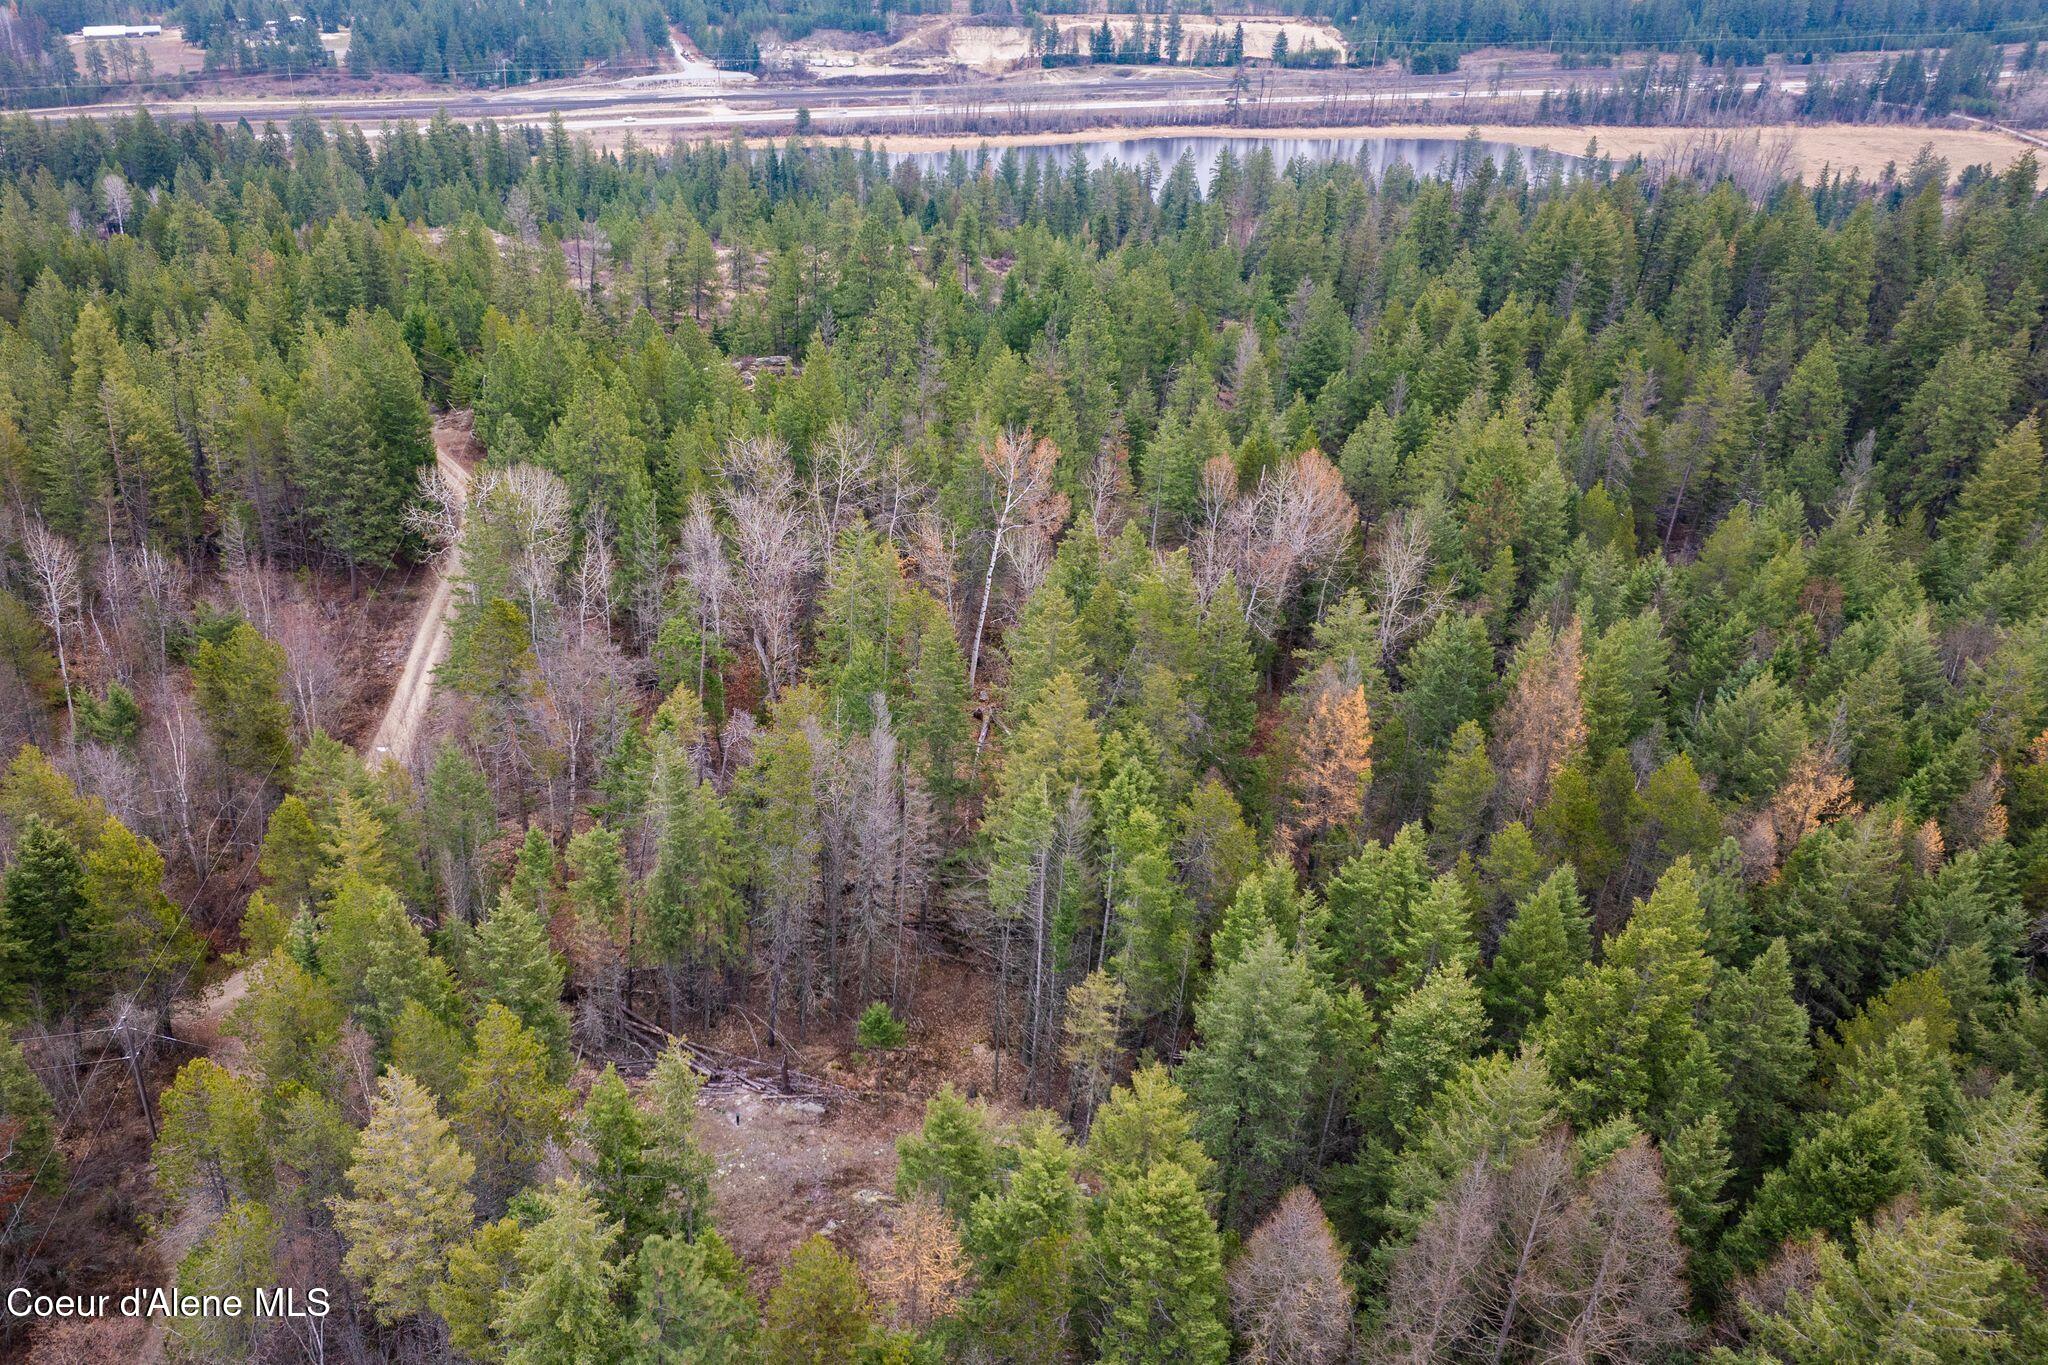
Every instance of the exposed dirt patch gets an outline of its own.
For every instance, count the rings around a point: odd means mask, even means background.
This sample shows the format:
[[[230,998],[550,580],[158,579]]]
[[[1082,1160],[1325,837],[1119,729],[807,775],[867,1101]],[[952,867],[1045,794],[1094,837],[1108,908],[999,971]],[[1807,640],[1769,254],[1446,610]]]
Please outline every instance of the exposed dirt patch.
[[[817,1020],[807,1038],[786,1040],[791,1067],[849,1088],[844,1097],[787,1099],[740,1090],[706,1092],[699,1115],[699,1138],[719,1162],[713,1185],[717,1225],[766,1288],[791,1248],[821,1232],[845,1247],[858,1247],[886,1225],[894,1193],[897,1137],[921,1124],[924,1100],[944,1083],[986,1100],[999,1125],[1022,1118],[1021,1073],[1012,1057],[1004,1057],[1002,1095],[992,1095],[995,1056],[990,1047],[991,995],[988,981],[962,961],[933,957],[926,960],[907,1019],[911,1035],[905,1049],[867,1056],[853,1046],[850,1019]],[[754,1009],[733,1011],[705,1040],[730,1050],[766,1057],[765,1031]]]

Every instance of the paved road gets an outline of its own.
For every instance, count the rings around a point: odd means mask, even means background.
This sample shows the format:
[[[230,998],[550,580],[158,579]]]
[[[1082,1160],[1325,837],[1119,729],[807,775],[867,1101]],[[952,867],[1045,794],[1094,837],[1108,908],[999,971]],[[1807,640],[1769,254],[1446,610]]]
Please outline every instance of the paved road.
[[[425,121],[443,110],[458,120],[540,121],[558,112],[575,131],[630,128],[705,133],[787,125],[802,108],[821,131],[878,126],[907,133],[956,129],[969,120],[985,129],[1073,122],[1076,116],[1120,115],[1123,122],[1143,123],[1147,115],[1179,122],[1187,109],[1223,111],[1231,102],[1231,72],[1216,68],[1108,66],[1024,71],[994,78],[973,73],[849,79],[753,79],[697,72],[555,82],[493,90],[452,85],[427,92],[384,94],[239,94],[233,86],[180,99],[146,102],[153,114],[218,122],[282,120],[303,111],[320,118],[375,124],[402,120]],[[1606,86],[1621,76],[1619,69],[1562,71],[1546,58],[1517,56],[1499,63],[1482,57],[1454,76],[1415,76],[1382,68],[1309,71],[1254,70],[1246,103],[1267,108],[1330,107],[1330,122],[1356,121],[1375,105],[1425,104],[1470,107],[1476,120],[1494,116],[1501,106],[1562,92],[1575,85]],[[1807,67],[1746,68],[1741,76],[1750,90],[1766,75],[1795,94],[1804,88]],[[1828,70],[1836,80],[1877,60],[1873,54],[1838,57]],[[44,117],[73,117],[79,110],[37,110]],[[130,105],[105,105],[99,112],[123,113]]]

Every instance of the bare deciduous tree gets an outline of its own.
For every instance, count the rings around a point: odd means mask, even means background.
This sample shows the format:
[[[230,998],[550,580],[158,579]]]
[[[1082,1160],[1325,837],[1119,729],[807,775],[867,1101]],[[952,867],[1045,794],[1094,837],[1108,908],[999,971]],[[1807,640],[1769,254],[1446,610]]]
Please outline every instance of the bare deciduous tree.
[[[857,516],[870,510],[879,464],[873,444],[849,424],[841,420],[828,427],[811,452],[809,498],[817,527],[816,536],[828,557],[834,553],[838,537]]]
[[[1306,1187],[1296,1187],[1282,1198],[1272,1214],[1248,1237],[1228,1276],[1232,1321],[1243,1346],[1242,1359],[1255,1365],[1334,1365],[1349,1358],[1353,1296],[1344,1274],[1345,1253],[1318,1201]]]
[[[570,493],[562,480],[551,472],[527,463],[486,471],[471,491],[466,518],[460,511],[460,491],[445,488],[432,501],[441,510],[430,514],[428,526],[439,534],[451,534],[447,522],[451,516],[460,529],[465,567],[474,580],[498,564],[527,606],[529,633],[538,639],[542,632],[543,608],[554,604],[558,579],[573,542]]]
[[[1396,513],[1383,523],[1373,545],[1374,581],[1373,604],[1378,624],[1378,641],[1381,665],[1391,665],[1404,643],[1426,631],[1451,599],[1448,585],[1431,583],[1432,560],[1429,534],[1421,518],[1405,510]]]
[[[1441,1199],[1414,1242],[1396,1259],[1387,1288],[1388,1310],[1373,1357],[1390,1365],[1434,1365],[1452,1357],[1459,1344],[1471,1342],[1480,1320],[1476,1291],[1499,1232],[1499,1187],[1482,1158]]]
[[[1246,623],[1259,634],[1270,638],[1301,585],[1319,571],[1327,571],[1342,553],[1357,524],[1357,511],[1335,467],[1313,448],[1263,473],[1250,494],[1235,494],[1235,471],[1219,456],[1205,466],[1202,484],[1203,513],[1193,556],[1200,599],[1205,606],[1227,573],[1236,578]]]
[[[78,615],[81,602],[81,572],[77,551],[64,539],[51,533],[38,522],[29,520],[23,528],[23,548],[36,594],[37,617],[53,632],[71,734],[75,735],[75,710],[71,694],[71,626]]]
[[[795,485],[786,449],[774,438],[747,438],[728,445],[720,468],[728,487],[721,497],[729,520],[738,573],[737,606],[746,622],[768,696],[776,697],[795,668],[799,619],[804,603],[804,591],[817,559],[817,549],[795,497]]]
[[[1033,440],[1028,432],[1005,432],[981,451],[982,465],[990,480],[991,538],[970,652],[968,678],[970,695],[976,683],[996,577],[1006,553],[1025,584],[1020,595],[1029,596],[1031,578],[1041,578],[1049,557],[1052,540],[1068,515],[1068,499],[1052,490],[1052,477],[1059,453],[1048,440]]]
[[[1584,745],[1586,733],[1581,696],[1582,661],[1580,624],[1576,618],[1552,638],[1532,641],[1508,699],[1502,709],[1494,753],[1503,806],[1510,815],[1521,817],[1548,798],[1552,778],[1574,752]]]
[[[1560,1223],[1532,1294],[1531,1309],[1544,1335],[1543,1359],[1564,1365],[1627,1364],[1665,1359],[1691,1340],[1684,1275],[1684,1253],[1677,1236],[1677,1224],[1665,1192],[1661,1162],[1646,1137],[1640,1136],[1603,1163]]]

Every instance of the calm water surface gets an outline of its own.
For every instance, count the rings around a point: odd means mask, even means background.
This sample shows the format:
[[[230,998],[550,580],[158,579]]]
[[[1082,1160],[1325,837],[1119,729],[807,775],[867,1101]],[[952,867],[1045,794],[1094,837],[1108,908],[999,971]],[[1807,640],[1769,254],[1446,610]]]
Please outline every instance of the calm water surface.
[[[1432,177],[1454,170],[1465,141],[1460,136],[1435,139],[1295,135],[1268,137],[1236,136],[1165,136],[1118,138],[1008,148],[984,145],[967,138],[951,150],[891,154],[891,162],[911,162],[925,175],[946,176],[956,153],[971,175],[985,157],[991,167],[999,166],[1006,153],[1014,151],[1021,165],[1030,160],[1065,172],[1078,157],[1093,170],[1111,162],[1137,169],[1154,162],[1161,181],[1184,155],[1191,156],[1196,177],[1205,188],[1210,184],[1217,163],[1227,148],[1240,162],[1262,147],[1270,151],[1278,169],[1299,157],[1314,162],[1348,161],[1376,178],[1396,164],[1404,164],[1420,177]],[[1534,176],[1543,176],[1553,167],[1568,174],[1577,158],[1495,142],[1476,143],[1478,153],[1503,167],[1511,153],[1519,153],[1522,165]]]

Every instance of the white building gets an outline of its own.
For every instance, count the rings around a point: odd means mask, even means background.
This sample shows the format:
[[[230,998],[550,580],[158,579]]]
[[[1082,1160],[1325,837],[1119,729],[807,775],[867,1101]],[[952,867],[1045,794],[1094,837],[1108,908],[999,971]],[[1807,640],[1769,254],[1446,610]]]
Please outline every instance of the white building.
[[[83,28],[79,36],[85,39],[118,39],[156,36],[161,34],[163,26],[156,24],[138,25],[91,25]]]

